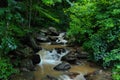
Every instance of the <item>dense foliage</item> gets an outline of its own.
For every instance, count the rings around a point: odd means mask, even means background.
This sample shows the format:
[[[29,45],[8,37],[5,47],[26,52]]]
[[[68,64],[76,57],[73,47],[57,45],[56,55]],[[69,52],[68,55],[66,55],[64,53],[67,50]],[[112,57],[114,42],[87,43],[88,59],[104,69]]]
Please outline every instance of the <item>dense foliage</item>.
[[[80,45],[84,46],[84,47],[90,54],[90,59],[96,62],[102,62],[104,67],[116,65],[117,63],[117,69],[113,69],[118,72],[115,73],[117,74],[116,76],[114,74],[114,79],[116,80],[119,80],[120,78],[118,77],[115,79],[117,75],[120,76],[119,72],[119,68],[118,67],[120,66],[118,63],[120,62],[120,15],[120,5],[119,7],[120,1],[118,0],[113,0],[115,1],[109,0],[110,1],[102,0],[98,0],[100,1],[94,0],[78,0],[78,1],[74,3],[74,5],[67,10],[66,10],[69,15],[71,20],[70,23],[70,28],[68,31],[68,35],[70,38],[74,38],[70,41],[80,43]]]
[[[120,64],[119,64],[115,65],[115,67],[113,69],[113,75],[112,76],[114,80],[120,80]]]
[[[64,6],[61,6],[61,4],[62,0],[41,0],[43,1],[35,0],[7,0],[3,1],[1,0],[0,3],[0,79],[6,80],[8,79],[10,75],[14,73],[13,65],[10,62],[10,58],[8,54],[11,51],[15,50],[20,47],[21,43],[22,45],[21,39],[25,36],[30,36],[28,35],[34,33],[33,28],[37,27],[38,28],[46,27],[50,26],[54,26],[66,24],[65,22],[65,18],[63,21],[59,19],[61,19],[65,16],[63,11],[62,10]],[[54,7],[56,6],[55,3],[56,3],[60,6]],[[58,10],[55,9],[57,8]],[[47,18],[47,23],[46,21]],[[57,11],[54,11],[55,10]]]
[[[24,37],[27,34],[32,33],[34,27],[40,28],[53,26],[56,27],[66,25],[68,24],[66,19],[63,18],[66,17],[66,16],[63,11],[63,8],[67,7],[68,5],[61,6],[62,0],[41,0],[43,1],[35,0],[37,1],[31,0],[7,0],[5,1],[1,1],[0,16],[0,43],[1,41],[0,50],[1,52],[6,54],[7,53],[12,50],[16,49],[18,45],[20,38]],[[67,4],[66,3],[64,0],[63,3]],[[46,20],[47,18],[47,22]],[[57,9],[59,10],[56,10]],[[44,23],[46,24],[43,24]]]
[[[18,48],[19,48],[22,43],[21,40],[23,37],[28,36],[36,31],[33,30],[36,28],[42,29],[40,28],[46,28],[51,26],[55,27],[59,29],[65,30],[67,29],[68,38],[70,39],[70,42],[76,43],[82,45],[90,54],[90,55],[89,59],[99,63],[101,63],[104,68],[112,66],[113,67],[113,77],[115,80],[119,80],[120,78],[120,73],[119,75],[120,69],[120,15],[120,8],[119,3],[120,5],[120,0],[74,0],[76,1],[70,0],[5,0],[1,0],[0,3],[0,79],[7,80],[8,77],[15,72],[11,63],[10,65],[10,59],[8,55],[9,52]]]
[[[9,79],[7,78],[11,76],[10,75],[17,72],[17,70],[13,69],[13,65],[10,64],[9,59],[0,58],[0,79],[7,80]]]
[[[14,50],[18,49],[21,45],[22,44],[21,39],[34,33],[34,27],[36,31],[36,28],[44,28],[52,26],[61,29],[61,27],[64,25],[68,25],[68,22],[66,17],[67,17],[64,13],[63,8],[67,8],[69,6],[66,1],[58,0],[5,0],[1,0],[0,3],[0,58],[5,58],[0,60],[2,65],[4,61],[5,63],[4,66],[6,67],[7,65],[8,69],[0,69],[1,75],[0,74],[0,79],[6,79],[13,73],[11,72],[7,72],[13,68],[10,63],[7,63],[10,62],[9,52]],[[2,71],[6,72],[7,73],[2,73]],[[1,64],[0,67],[3,67]],[[9,75],[5,74],[8,73],[9,73]],[[5,61],[9,61],[7,62],[5,62]],[[58,27],[59,25],[60,27]],[[10,66],[8,65],[10,64]],[[62,5],[63,4],[65,5]],[[7,58],[9,59],[6,59]]]

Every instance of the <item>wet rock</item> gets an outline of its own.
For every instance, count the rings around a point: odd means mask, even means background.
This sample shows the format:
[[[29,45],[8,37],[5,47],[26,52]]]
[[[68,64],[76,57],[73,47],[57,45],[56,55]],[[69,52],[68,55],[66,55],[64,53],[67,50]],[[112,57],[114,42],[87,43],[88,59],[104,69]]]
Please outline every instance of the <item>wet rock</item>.
[[[66,74],[72,79],[76,77],[76,76],[80,74],[81,73],[73,72],[67,72]]]
[[[48,36],[51,41],[56,41],[57,40],[57,36]]]
[[[86,75],[86,79],[89,80],[112,80],[111,73],[110,71],[96,70],[98,71],[96,71],[93,73]]]
[[[42,80],[59,80],[57,78],[50,75],[46,75],[46,77]]]
[[[62,43],[58,43],[54,41],[52,41],[51,44],[54,45],[64,45]]]
[[[34,54],[33,56],[32,54],[32,61],[33,65],[40,63],[41,59],[40,61],[40,56],[38,54]]]
[[[20,74],[12,75],[10,78],[10,80],[34,80],[34,74],[31,72],[21,72]]]
[[[88,53],[86,52],[81,52],[77,54],[77,58],[82,59],[87,59],[88,57]]]
[[[30,46],[33,48],[34,52],[37,52],[42,49],[42,48],[37,45],[37,41],[32,37],[30,37]]]
[[[75,63],[75,65],[81,65],[82,63],[82,61],[77,59]]]
[[[48,40],[48,38],[43,36],[39,36],[35,39],[37,39],[37,41],[42,42],[47,42]]]
[[[55,30],[57,29],[53,27],[49,27],[48,31],[50,31],[48,33],[53,36],[58,36],[59,34],[57,30]]]
[[[23,59],[20,63],[20,68],[23,72],[25,70],[26,71],[30,71],[28,70],[33,71],[35,67],[32,62],[32,60],[28,59]]]
[[[76,64],[77,58],[77,57],[76,53],[72,52],[69,52],[67,55],[63,56],[61,60],[64,61],[66,61],[70,63],[71,64]]]
[[[41,29],[40,31],[46,35],[48,32],[48,30],[46,29]]]
[[[56,48],[54,49],[58,52],[56,53],[62,54],[60,53],[65,53],[67,51],[63,48]]]
[[[73,79],[76,80],[86,80],[83,74],[80,74],[78,75]]]
[[[42,48],[38,46],[36,39],[33,37],[32,38],[32,34],[30,35],[29,33],[28,35],[24,37],[21,41],[23,44],[28,46],[32,48],[34,52],[36,52],[42,49]]]
[[[40,35],[36,37],[37,41],[42,42],[48,42],[49,40],[50,39],[46,36],[44,35]]]
[[[65,71],[70,69],[71,67],[71,65],[69,63],[63,62],[54,67],[55,70],[60,71]]]
[[[72,72],[68,72],[64,75],[60,76],[60,80],[86,80],[83,74],[82,73]]]

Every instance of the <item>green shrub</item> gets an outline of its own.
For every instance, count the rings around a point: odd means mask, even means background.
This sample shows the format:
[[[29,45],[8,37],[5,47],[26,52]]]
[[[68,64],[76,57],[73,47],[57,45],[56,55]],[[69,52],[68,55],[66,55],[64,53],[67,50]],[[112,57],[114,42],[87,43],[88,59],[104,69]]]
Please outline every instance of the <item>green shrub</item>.
[[[17,70],[13,69],[12,63],[11,65],[8,59],[2,59],[4,58],[1,59],[0,57],[0,79],[4,80],[8,80],[8,79],[12,74],[17,72]]]
[[[28,31],[25,29],[27,28],[21,27],[23,23],[24,19],[23,19],[22,15],[19,10],[21,10],[21,6],[16,1],[12,0],[8,0],[8,6],[4,8],[0,8],[0,55],[2,55],[2,56],[7,54],[8,52],[16,49],[17,47],[18,42],[19,44],[19,39],[23,37]]]
[[[68,31],[68,36],[71,37],[75,38],[74,41],[75,42],[82,42],[86,40],[87,35],[91,35],[93,31],[94,30],[90,29],[94,27],[94,23],[92,22],[93,18],[92,18],[96,12],[96,4],[91,2],[89,2],[83,5],[80,3],[74,3],[74,6],[70,7],[67,11],[68,11],[70,15],[69,15],[71,20],[70,23],[70,29]]]
[[[53,5],[57,2],[62,2],[62,0],[43,0],[41,1],[47,5]]]
[[[115,67],[113,69],[113,76],[112,74],[113,80],[120,80],[120,64],[119,64],[115,65]]]
[[[70,23],[70,27],[68,31],[68,37],[73,38],[74,38],[74,41],[72,42],[77,42],[82,44],[85,48],[86,49],[90,51],[91,55],[93,60],[96,61],[102,60],[103,62],[103,66],[110,66],[107,64],[112,62],[111,61],[119,60],[119,59],[115,57],[120,55],[119,52],[120,42],[119,37],[120,39],[120,20],[118,14],[120,14],[119,6],[117,6],[120,2],[120,1],[116,0],[117,1],[109,1],[103,0],[95,1],[90,1],[82,0],[84,1],[79,1],[75,3],[73,3],[75,4],[66,11],[70,14],[69,15],[71,20]],[[110,56],[110,54],[112,56],[112,60]],[[111,59],[108,59],[109,58]]]
[[[17,47],[16,43],[15,43],[15,40],[12,38],[11,37],[4,37],[4,38],[2,38],[2,41],[0,46],[0,51],[1,51],[1,53],[5,53],[3,55],[6,55],[9,51],[15,50]],[[1,55],[2,55],[2,54]]]
[[[114,73],[113,76],[114,80],[119,80],[120,78],[119,78],[120,70],[119,66],[120,66],[118,63],[120,62],[120,15],[120,5],[119,7],[120,1],[118,0],[108,0],[110,1],[102,0],[98,0],[100,1],[94,0],[78,0],[80,1],[76,1],[73,6],[68,9],[67,12],[69,15],[71,20],[70,23],[70,28],[68,29],[68,33],[67,33],[69,38],[75,38],[71,40],[73,41],[71,42],[76,42],[83,46],[90,54],[90,59],[96,62],[100,62],[101,63],[103,67],[110,67],[116,65],[118,66],[114,68],[113,71],[115,71],[115,75]]]

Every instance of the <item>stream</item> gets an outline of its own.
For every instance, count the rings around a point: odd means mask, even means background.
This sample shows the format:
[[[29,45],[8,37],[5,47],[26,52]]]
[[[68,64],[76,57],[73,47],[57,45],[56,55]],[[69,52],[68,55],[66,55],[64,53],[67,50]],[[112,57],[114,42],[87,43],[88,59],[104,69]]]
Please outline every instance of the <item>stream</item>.
[[[53,39],[55,38],[54,43],[56,43],[57,44],[52,44],[52,42],[44,42],[39,44],[43,49],[36,53],[39,54],[41,61],[36,67],[36,71],[34,71],[35,80],[111,80],[110,73],[108,72],[106,72],[101,68],[92,62],[88,62],[87,58],[84,58],[87,56],[80,53],[85,53],[86,55],[86,52],[82,51],[81,47],[76,47],[74,46],[70,47],[65,43],[69,42],[65,39],[64,40],[65,33],[59,33],[59,36],[52,36],[52,40]],[[55,70],[56,65],[59,68],[63,67],[62,68],[61,70]],[[63,62],[67,62],[63,65],[59,65],[63,63]],[[66,56],[65,60],[63,60],[63,57]],[[66,68],[66,70],[63,69]],[[76,53],[77,51],[77,55]],[[78,57],[79,56],[81,57]],[[68,58],[68,61],[67,60]],[[71,64],[68,64],[69,63]]]
[[[44,49],[38,52],[37,54],[39,54],[41,58],[41,61],[36,67],[37,70],[34,72],[35,78],[35,80],[42,80],[47,76],[49,75],[54,77],[58,79],[59,80],[87,80],[84,77],[84,75],[86,75],[94,72],[100,68],[96,67],[95,66],[97,65],[94,65],[94,67],[91,67],[90,64],[92,63],[85,61],[87,60],[81,60],[81,61],[80,65],[71,65],[71,69],[67,71],[57,71],[53,69],[55,66],[62,62],[61,59],[64,56],[70,52],[68,51],[72,48],[71,47],[67,47],[63,45],[51,45],[47,43],[42,43],[41,45]],[[60,53],[62,54],[56,53],[58,52],[54,49],[56,48],[60,48],[61,50],[61,48],[65,49],[65,52]],[[76,77],[75,75],[74,77],[74,73],[77,73]],[[73,72],[73,75],[70,75],[70,73],[72,74]]]
[[[109,70],[105,70],[102,68],[98,66],[94,63],[87,60],[88,58],[88,54],[90,54],[86,52],[80,47],[75,45],[71,46],[69,46],[69,41],[65,39],[65,32],[59,33],[54,29],[49,31],[43,30],[41,31],[41,35],[40,33],[36,39],[38,40],[37,45],[42,48],[41,50],[37,51],[36,56],[37,54],[37,58],[38,59],[34,58],[35,61],[38,60],[37,63],[39,64],[33,65],[35,66],[31,68],[35,68],[36,69],[32,71],[28,70],[25,68],[27,65],[27,68],[31,67],[31,62],[28,66],[28,62],[24,62],[27,60],[23,60],[23,63],[20,64],[25,65],[25,67],[23,65],[22,69],[23,73],[22,71],[21,74],[13,76],[11,80],[112,80],[111,77],[111,73]],[[29,52],[29,49],[25,49],[25,51],[28,50]],[[60,35],[57,35],[58,34]]]

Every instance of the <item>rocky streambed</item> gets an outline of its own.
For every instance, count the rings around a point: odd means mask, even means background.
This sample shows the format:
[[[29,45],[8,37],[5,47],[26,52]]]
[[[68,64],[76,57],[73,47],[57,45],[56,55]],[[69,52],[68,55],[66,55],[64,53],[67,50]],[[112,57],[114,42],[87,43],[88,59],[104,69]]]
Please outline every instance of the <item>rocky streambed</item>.
[[[47,63],[40,65],[42,64],[38,64],[36,67],[37,69],[35,72],[34,70],[35,80],[111,80],[111,73],[108,71],[103,70],[103,69],[92,62],[89,62],[87,59],[87,53],[83,51],[84,52],[79,53],[80,50],[76,51],[76,48],[70,47],[66,47],[62,45],[52,45],[44,43],[44,45],[42,42],[42,47],[47,49],[43,50],[37,53],[41,55],[41,54],[45,55],[43,53],[48,50],[52,52],[54,51],[51,51],[56,49],[57,54],[61,54],[60,50],[61,51],[66,51],[63,49],[67,49],[69,52],[64,56],[62,56],[60,60],[56,61],[51,63],[50,61]],[[82,55],[80,56],[77,55]],[[80,47],[79,49],[81,49]],[[53,54],[55,54],[54,52]]]
[[[69,39],[68,41],[65,35],[67,34],[64,32],[60,32],[55,29],[56,28],[51,27],[48,29],[41,29],[40,33],[35,34],[34,36],[29,38],[27,43],[25,44],[28,46],[24,47],[25,48],[20,51],[14,52],[15,53],[18,55],[23,57],[22,61],[19,66],[20,66],[20,74],[13,75],[10,80],[111,80],[111,73],[108,69],[107,71],[98,66],[92,62],[90,62],[87,60],[88,56],[88,53],[84,51],[81,47],[77,46],[78,45],[69,46]],[[25,53],[25,55],[22,55],[22,53]],[[13,52],[12,53],[13,55]]]

